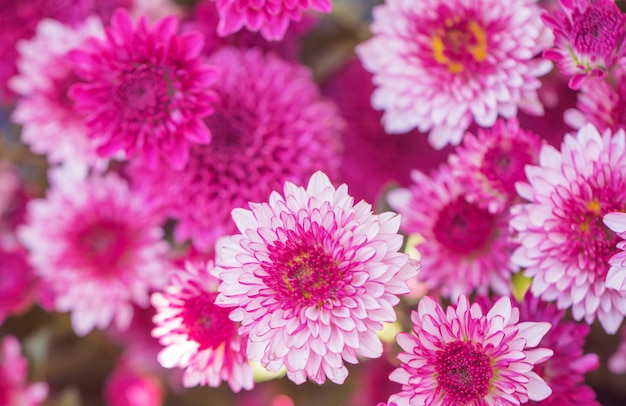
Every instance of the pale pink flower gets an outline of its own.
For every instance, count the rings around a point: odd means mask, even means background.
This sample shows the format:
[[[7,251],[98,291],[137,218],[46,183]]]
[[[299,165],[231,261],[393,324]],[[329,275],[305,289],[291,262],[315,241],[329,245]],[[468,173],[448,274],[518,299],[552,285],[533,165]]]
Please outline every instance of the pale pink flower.
[[[543,52],[544,57],[557,62],[559,70],[565,75],[570,77],[569,86],[573,89],[578,89],[589,77],[604,78],[613,67],[618,64],[625,54],[623,46],[626,38],[626,17],[617,6],[613,0],[559,0],[561,10],[555,10],[550,13],[545,13],[542,18],[546,25],[554,31],[554,47]]]
[[[216,301],[219,305],[232,308],[230,319],[243,323],[239,333],[248,335],[247,355],[250,360],[258,361],[270,371],[276,371],[285,365],[289,379],[300,385],[308,378],[320,384],[328,380],[342,384],[349,373],[343,362],[358,363],[358,357],[375,358],[382,356],[383,347],[375,332],[382,329],[382,323],[394,321],[396,317],[393,307],[399,302],[398,295],[409,293],[406,281],[417,274],[418,264],[410,260],[408,255],[397,252],[401,247],[403,239],[398,232],[400,217],[390,211],[375,216],[365,201],[354,204],[344,184],[335,189],[325,174],[316,171],[305,189],[286,181],[283,195],[273,191],[268,203],[250,203],[250,210],[236,208],[232,214],[240,233],[218,241],[216,272],[222,280]]]
[[[383,122],[388,133],[401,133],[416,128],[423,132],[430,132],[429,139],[432,146],[439,149],[449,143],[458,145],[467,129],[474,120],[479,126],[491,127],[499,114],[507,119],[516,116],[518,108],[534,114],[543,114],[543,107],[537,96],[537,90],[541,84],[538,77],[547,73],[551,67],[551,62],[535,58],[550,40],[540,18],[540,9],[534,0],[515,0],[504,2],[497,0],[476,1],[468,0],[386,0],[385,4],[375,7],[372,28],[373,38],[358,46],[357,53],[367,69],[374,74],[373,82],[378,86],[371,99],[375,109],[384,110]]]
[[[621,285],[622,277],[616,272],[610,272],[609,259],[618,252],[616,245],[620,238],[601,221],[607,213],[626,210],[626,152],[624,131],[620,130],[613,135],[609,129],[601,134],[590,124],[580,129],[576,135],[566,135],[560,151],[549,145],[543,145],[539,159],[539,165],[526,167],[528,182],[517,183],[518,194],[528,202],[513,207],[511,225],[516,232],[521,245],[513,254],[513,263],[525,269],[525,275],[533,278],[530,292],[546,301],[556,301],[559,309],[571,308],[573,318],[591,323],[597,317],[607,333],[615,334],[626,314],[626,292]]]
[[[608,368],[611,373],[616,374],[626,374],[626,327],[622,327],[620,335],[620,342],[616,352],[612,354],[608,361]]]
[[[42,382],[32,383],[27,383],[28,373],[28,361],[21,353],[21,346],[19,341],[13,336],[6,336],[0,342],[0,405],[13,406],[39,406],[46,399],[48,392],[48,385]]]
[[[470,304],[466,296],[460,296],[457,306],[449,306],[444,313],[441,305],[428,296],[419,301],[417,311],[411,314],[414,334],[401,333],[395,338],[403,351],[397,356],[403,365],[390,375],[390,379],[403,385],[402,391],[389,397],[389,403],[400,406],[463,405],[467,406],[498,405],[519,405],[531,400],[543,400],[551,394],[551,389],[542,378],[532,371],[534,365],[550,358],[553,352],[546,348],[536,348],[542,338],[550,328],[550,322],[519,322],[519,310],[512,307],[509,297],[501,297],[485,315],[478,304]]]
[[[245,27],[252,31],[259,31],[265,39],[278,41],[283,38],[291,21],[301,21],[304,11],[313,10],[327,13],[331,12],[332,7],[331,0],[215,0],[220,19],[218,26],[219,35],[224,36],[234,33]]]
[[[515,187],[515,182],[527,180],[524,170],[527,164],[538,164],[538,157],[542,142],[538,135],[520,128],[517,118],[508,121],[498,120],[490,129],[479,129],[476,136],[471,133],[467,133],[464,138],[462,147],[457,148],[454,154],[449,156],[449,161],[453,174],[461,184],[467,185],[466,199],[482,208],[486,208],[492,213],[497,213],[509,208],[511,203],[519,199]]]
[[[35,36],[30,41],[21,41],[17,46],[20,56],[17,64],[19,73],[11,79],[9,86],[21,97],[11,117],[14,122],[22,125],[21,138],[24,143],[28,144],[33,152],[47,155],[49,162],[54,163],[73,162],[81,166],[103,166],[107,162],[97,156],[95,143],[88,138],[85,117],[76,111],[67,93],[70,86],[78,81],[75,70],[75,66],[68,58],[69,51],[84,44],[91,37],[104,38],[104,29],[99,19],[92,17],[76,28],[67,26],[56,20],[46,19],[40,22]]]
[[[173,15],[163,18],[151,26],[146,17],[141,17],[135,25],[126,11],[119,9],[114,15],[105,40],[92,39],[81,47],[70,52],[71,61],[76,64],[77,74],[83,81],[70,87],[69,93],[78,111],[85,114],[90,137],[98,143],[98,153],[105,158],[122,151],[129,157],[137,155],[154,167],[162,160],[176,168],[182,168],[188,160],[190,145],[210,143],[211,134],[202,120],[212,112],[216,96],[210,88],[217,79],[218,71],[207,64],[200,56],[204,38],[198,33],[177,34],[179,21]]]
[[[449,166],[443,164],[429,176],[419,171],[412,171],[413,183],[407,188],[392,190],[388,195],[388,201],[391,207],[402,215],[402,230],[407,234],[420,234],[424,240],[415,247],[421,254],[422,271],[418,277],[432,289],[440,289],[442,295],[454,301],[460,294],[468,294],[475,291],[480,294],[485,294],[491,289],[501,295],[508,295],[511,290],[511,277],[519,269],[511,262],[510,257],[516,246],[510,239],[508,222],[509,218],[508,212],[491,213],[477,203],[470,203],[466,198],[467,186],[454,177]]]
[[[29,259],[43,283],[53,291],[55,311],[70,311],[73,328],[77,334],[84,335],[96,327],[102,329],[113,323],[122,330],[127,328],[133,314],[133,304],[145,307],[149,305],[149,295],[151,290],[160,288],[165,281],[169,266],[165,256],[168,249],[167,243],[162,240],[161,217],[154,214],[147,199],[132,192],[124,180],[113,174],[100,177],[93,176],[82,180],[73,179],[65,172],[54,172],[46,198],[33,200],[29,203],[26,223],[18,229],[18,236],[26,248],[30,250]]]
[[[214,87],[220,97],[214,113],[206,122],[214,137],[210,145],[192,147],[188,162],[181,171],[165,166],[153,169],[138,161],[130,170],[131,179],[148,195],[162,197],[167,214],[178,221],[173,236],[180,242],[190,239],[196,248],[206,251],[213,249],[217,238],[235,232],[236,228],[230,215],[233,208],[245,207],[249,201],[262,201],[267,199],[272,191],[281,188],[285,181],[302,184],[317,170],[324,170],[334,179],[340,163],[341,135],[344,123],[335,105],[321,97],[308,69],[300,65],[284,61],[271,54],[264,55],[259,49],[241,50],[227,47],[212,55],[209,62],[223,70],[223,77]]]
[[[213,261],[199,263],[188,262],[185,267],[174,274],[162,291],[153,293],[152,302],[156,309],[156,313],[153,319],[155,327],[152,334],[165,348],[158,354],[158,359],[162,366],[169,368],[175,367],[184,368],[183,383],[184,387],[193,387],[199,385],[217,387],[225,380],[234,392],[238,392],[242,389],[252,389],[254,385],[252,370],[245,355],[245,339],[237,335],[238,325],[229,319],[229,310],[214,304],[218,294],[217,290],[220,280],[213,275]]]

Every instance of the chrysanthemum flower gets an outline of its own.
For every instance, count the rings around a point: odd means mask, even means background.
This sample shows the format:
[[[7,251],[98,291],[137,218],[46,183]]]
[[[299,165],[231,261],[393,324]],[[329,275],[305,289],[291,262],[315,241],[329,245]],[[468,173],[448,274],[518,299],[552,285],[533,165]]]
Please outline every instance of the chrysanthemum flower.
[[[232,48],[225,48],[211,56],[210,62],[225,72],[216,87],[219,99],[215,112],[206,122],[214,136],[210,145],[192,147],[188,163],[180,172],[167,167],[151,169],[139,162],[130,170],[133,181],[149,195],[164,197],[169,215],[178,221],[174,235],[179,242],[188,239],[200,250],[212,250],[217,238],[236,231],[230,213],[233,208],[246,206],[248,201],[265,201],[273,190],[280,189],[285,181],[303,184],[318,168],[326,171],[334,178],[339,166],[340,154],[340,141],[343,122],[334,104],[321,98],[309,70],[299,65],[284,61],[270,54],[265,55],[259,50],[239,50]]]
[[[588,123],[593,124],[600,132],[608,129],[615,131],[621,128],[626,128],[626,73],[622,69],[613,71],[614,85],[603,79],[594,79],[585,81],[580,87],[577,97],[576,108],[569,109],[565,111],[564,119],[569,125],[577,129]]]
[[[614,67],[625,54],[623,46],[626,38],[626,17],[617,6],[613,0],[584,0],[568,1],[560,0],[561,10],[556,10],[551,13],[544,14],[542,18],[546,25],[554,31],[554,48],[544,50],[544,57],[557,62],[559,70],[565,75],[571,76],[569,86],[573,89],[579,89],[581,85],[590,76],[602,78]]]
[[[530,401],[527,405],[558,406],[574,406],[578,405],[599,406],[593,389],[585,384],[585,374],[598,368],[599,364],[598,355],[591,353],[584,354],[585,340],[589,333],[590,329],[588,325],[564,320],[565,312],[557,309],[554,303],[548,303],[534,297],[528,292],[519,306],[520,312],[520,321],[548,322],[553,326],[541,340],[538,345],[552,350],[554,354],[550,359],[535,366],[534,371],[552,388],[552,394],[546,399],[539,401]]]
[[[7,316],[14,314],[26,309],[31,303],[34,296],[36,284],[36,279],[32,269],[27,262],[25,252],[20,247],[10,248],[5,247],[0,242],[0,326]]]
[[[299,384],[309,378],[321,385],[327,378],[336,383],[343,383],[348,373],[343,361],[356,364],[359,356],[376,359],[382,355],[382,345],[375,332],[382,329],[382,322],[393,322],[396,317],[393,308],[399,301],[397,295],[409,293],[406,281],[416,275],[418,267],[406,254],[398,253],[404,239],[397,232],[401,218],[394,213],[372,214],[370,205],[363,201],[354,205],[345,184],[335,189],[325,174],[317,171],[311,178],[306,189],[286,181],[283,196],[273,191],[268,203],[250,203],[251,210],[233,209],[233,217],[241,233],[218,241],[218,255],[216,271],[222,280],[216,302],[222,306],[234,308],[230,314],[231,319],[242,323],[240,333],[248,335],[247,356],[273,372],[286,366],[288,378]]]
[[[291,21],[301,21],[304,11],[313,10],[328,13],[332,10],[331,0],[215,0],[220,19],[218,30],[219,35],[224,36],[234,33],[245,27],[252,31],[259,31],[268,40],[282,40]]]
[[[474,291],[485,295],[490,288],[500,295],[508,295],[511,290],[510,282],[513,273],[518,270],[509,259],[516,246],[510,240],[507,212],[491,213],[477,203],[471,203],[466,200],[467,187],[454,177],[449,166],[441,165],[430,177],[419,171],[412,172],[413,183],[409,188],[392,190],[388,195],[388,201],[391,207],[403,216],[402,229],[407,234],[420,234],[424,239],[417,248],[421,254],[422,270],[419,277],[432,289],[440,289],[443,296],[450,298],[454,301],[460,294],[468,294]]]
[[[20,42],[17,47],[20,54],[18,65],[19,73],[11,79],[10,86],[21,97],[12,115],[13,121],[22,125],[21,138],[35,153],[46,154],[51,163],[75,162],[81,165],[94,166],[101,166],[106,162],[98,157],[95,144],[88,138],[85,117],[76,111],[67,93],[69,87],[78,81],[74,65],[68,58],[69,51],[83,44],[91,37],[104,38],[104,29],[98,18],[92,17],[76,28],[64,25],[57,20],[45,19],[38,25],[36,34],[31,40]]]
[[[174,273],[170,281],[163,291],[153,293],[152,302],[157,312],[153,319],[156,326],[152,334],[166,347],[158,354],[158,359],[162,366],[169,368],[175,367],[184,368],[183,383],[184,387],[193,387],[199,385],[208,385],[216,388],[225,380],[234,392],[239,392],[242,388],[250,390],[254,386],[252,370],[245,355],[245,340],[237,334],[238,325],[229,319],[229,310],[215,304],[219,279],[212,275],[213,261],[206,263],[187,263],[184,269]]]
[[[603,216],[612,211],[626,211],[626,158],[625,135],[623,129],[613,135],[608,129],[601,136],[592,125],[585,125],[575,136],[566,135],[560,151],[549,145],[542,146],[538,166],[527,166],[526,171],[528,182],[518,183],[517,191],[528,203],[513,206],[511,225],[518,234],[521,245],[513,254],[513,262],[524,268],[526,275],[533,278],[531,288],[532,294],[548,301],[556,301],[559,309],[571,308],[574,319],[591,323],[597,316],[605,331],[611,334],[616,332],[626,314],[626,290],[622,290],[618,280],[610,281],[609,260],[617,251],[618,236],[602,222]]]
[[[449,161],[453,174],[461,184],[467,185],[466,198],[469,202],[478,204],[480,208],[486,208],[492,213],[501,212],[519,197],[515,189],[515,182],[526,180],[524,169],[527,164],[538,164],[538,157],[542,142],[538,135],[520,128],[517,119],[512,119],[508,121],[500,120],[490,129],[479,129],[477,136],[467,132],[464,138],[462,147],[457,148],[454,154],[449,157]]]
[[[39,406],[45,400],[48,392],[48,385],[40,382],[27,384],[28,366],[28,360],[21,353],[21,346],[18,340],[12,336],[5,336],[0,343],[0,405]]]
[[[77,74],[86,83],[78,83],[70,87],[69,93],[78,111],[85,114],[90,137],[98,142],[98,153],[105,158],[123,150],[128,157],[138,155],[155,167],[160,159],[179,169],[188,161],[190,145],[210,143],[211,135],[203,121],[211,112],[217,95],[209,88],[217,80],[218,72],[199,57],[204,42],[200,33],[189,33],[177,36],[178,22],[177,17],[169,16],[150,26],[146,17],[141,17],[135,27],[127,11],[120,9],[115,12],[105,40],[92,39],[80,48],[70,52],[71,61],[76,64]]]
[[[357,51],[366,68],[374,74],[374,82],[378,87],[372,97],[373,107],[385,111],[383,118],[385,129],[391,133],[400,133],[416,128],[429,134],[429,143],[438,149],[448,144],[459,144],[465,131],[473,120],[480,126],[488,127],[494,124],[498,115],[508,118],[514,117],[519,109],[541,115],[544,109],[537,96],[537,89],[541,86],[538,77],[550,71],[551,62],[534,57],[542,50],[548,39],[540,18],[540,9],[534,0],[515,0],[504,2],[497,0],[478,1],[462,0],[386,0],[385,4],[374,8],[374,21],[371,27],[373,38],[358,46]]]
[[[519,405],[529,400],[542,400],[549,396],[551,391],[548,385],[532,370],[535,364],[544,361],[552,356],[552,350],[544,348],[534,348],[550,328],[550,322],[519,322],[519,310],[512,307],[509,297],[502,297],[485,315],[478,304],[470,304],[466,296],[460,296],[457,307],[449,306],[444,314],[441,305],[428,296],[419,301],[417,311],[411,314],[414,335],[402,332],[395,338],[403,351],[397,356],[403,364],[390,375],[390,380],[403,384],[403,391],[391,396],[389,402],[395,402],[399,406],[462,405],[470,406],[489,405]]]
[[[81,180],[72,179],[66,172],[55,172],[52,177],[50,188],[45,199],[32,200],[29,204],[26,224],[18,229],[20,240],[30,251],[29,260],[42,280],[53,292],[55,310],[60,311],[71,311],[72,326],[77,334],[84,335],[95,327],[102,329],[114,322],[118,328],[125,329],[131,321],[134,304],[144,307],[148,306],[150,290],[161,288],[169,268],[165,256],[169,246],[161,240],[163,232],[159,226],[162,218],[154,214],[150,207],[150,202],[139,194],[132,193],[125,181],[113,174]]]
[[[626,213],[622,212],[612,212],[607,214],[603,218],[603,223],[612,231],[617,234],[618,240],[616,247],[618,252],[613,255],[609,260],[610,267],[606,276],[606,285],[610,288],[622,291],[626,291],[626,232]],[[623,206],[621,210],[625,210]],[[622,203],[625,207],[626,204]]]

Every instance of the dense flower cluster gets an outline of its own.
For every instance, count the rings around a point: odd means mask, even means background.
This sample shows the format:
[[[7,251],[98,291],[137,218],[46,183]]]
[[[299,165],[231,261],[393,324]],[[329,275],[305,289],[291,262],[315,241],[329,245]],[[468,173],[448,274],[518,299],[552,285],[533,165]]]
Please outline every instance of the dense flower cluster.
[[[395,406],[594,406],[623,403],[626,362],[626,15],[623,1],[599,0],[0,0],[0,406],[140,406],[187,405],[284,406],[328,404]]]

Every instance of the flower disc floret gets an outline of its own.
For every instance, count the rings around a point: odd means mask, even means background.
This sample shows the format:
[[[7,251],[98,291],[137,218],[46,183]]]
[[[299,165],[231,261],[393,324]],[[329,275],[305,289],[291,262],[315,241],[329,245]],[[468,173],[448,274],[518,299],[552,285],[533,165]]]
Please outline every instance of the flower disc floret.
[[[327,378],[336,383],[343,383],[348,373],[343,361],[357,364],[359,356],[377,359],[382,353],[382,344],[374,331],[382,329],[382,323],[395,320],[393,306],[399,302],[397,295],[409,292],[406,281],[416,275],[419,266],[397,250],[402,246],[402,236],[398,234],[399,218],[395,213],[372,214],[370,205],[362,201],[354,205],[345,185],[335,189],[326,175],[318,171],[311,178],[306,189],[286,181],[283,196],[273,191],[268,203],[250,203],[250,210],[234,209],[233,217],[241,234],[219,240],[216,270],[222,280],[216,302],[221,306],[233,308],[230,318],[241,323],[240,333],[248,335],[247,354],[251,360],[259,361],[271,372],[285,366],[290,379],[298,384],[308,378],[322,384]]]
[[[511,307],[510,298],[502,297],[485,315],[478,304],[470,304],[466,296],[459,297],[457,306],[449,306],[445,313],[440,304],[427,296],[419,302],[417,311],[412,312],[413,334],[400,333],[396,339],[403,351],[397,356],[402,365],[390,375],[390,380],[402,384],[402,391],[389,397],[389,403],[401,406],[461,405],[468,406],[491,405],[519,405],[531,400],[542,400],[550,395],[551,389],[533,370],[534,365],[552,357],[552,350],[544,348],[534,348],[550,328],[550,322],[519,322],[519,310]]]

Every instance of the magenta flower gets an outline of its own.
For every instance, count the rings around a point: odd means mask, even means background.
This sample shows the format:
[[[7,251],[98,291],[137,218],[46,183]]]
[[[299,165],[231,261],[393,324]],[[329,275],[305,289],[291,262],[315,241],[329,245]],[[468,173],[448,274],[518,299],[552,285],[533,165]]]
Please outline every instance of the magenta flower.
[[[538,166],[527,166],[526,171],[528,182],[518,183],[517,191],[528,203],[513,206],[511,225],[517,233],[521,245],[513,254],[513,263],[525,269],[526,275],[533,278],[531,288],[532,294],[547,301],[556,301],[559,309],[571,308],[573,318],[591,323],[597,317],[608,334],[615,334],[626,313],[626,290],[622,290],[618,275],[614,281],[609,269],[609,259],[618,252],[616,245],[620,238],[602,222],[603,217],[609,212],[626,210],[626,164],[625,135],[622,129],[613,135],[608,129],[601,136],[593,126],[587,125],[580,129],[576,135],[566,135],[560,151],[546,144],[542,147]]]
[[[443,296],[454,300],[461,294],[468,294],[475,291],[480,294],[486,294],[490,288],[501,295],[508,295],[511,290],[510,281],[513,274],[519,269],[512,264],[510,257],[516,246],[510,239],[507,212],[491,213],[477,203],[469,203],[465,197],[468,188],[452,175],[450,167],[443,165],[430,177],[419,171],[412,172],[413,183],[409,188],[392,190],[388,195],[388,200],[391,207],[403,216],[402,229],[406,234],[419,234],[426,240],[416,247],[421,254],[422,270],[419,277],[432,289],[440,289]]]
[[[203,121],[212,111],[217,95],[209,88],[217,80],[218,71],[207,64],[199,57],[203,46],[202,36],[198,33],[189,33],[177,36],[178,22],[177,17],[169,16],[150,26],[146,17],[141,17],[135,27],[127,11],[116,10],[104,41],[94,39],[70,53],[71,61],[76,64],[78,76],[85,82],[73,85],[69,92],[78,111],[86,115],[89,136],[97,142],[99,155],[109,157],[124,151],[128,157],[139,156],[155,168],[160,158],[178,170],[187,163],[190,145],[210,143],[211,135]]]
[[[551,13],[545,13],[542,18],[546,25],[554,31],[554,47],[544,51],[544,57],[557,62],[560,71],[567,76],[571,76],[569,86],[573,89],[579,89],[583,82],[589,77],[595,77],[604,78],[608,72],[617,64],[624,55],[624,41],[626,37],[625,25],[626,17],[612,0],[560,0],[561,10],[556,10]]]
[[[190,239],[197,248],[205,251],[213,249],[217,238],[235,232],[236,228],[230,215],[233,208],[245,207],[249,201],[261,201],[267,199],[272,191],[280,188],[286,180],[302,185],[317,169],[324,169],[334,178],[340,163],[342,120],[335,106],[321,97],[308,69],[296,64],[286,62],[270,54],[264,55],[260,50],[239,50],[232,48],[225,48],[211,56],[210,62],[225,72],[215,88],[220,97],[215,112],[206,122],[214,135],[210,146],[193,146],[187,165],[180,171],[165,167],[152,170],[140,162],[134,165],[130,172],[133,181],[149,195],[162,197],[168,214],[178,221],[175,230],[175,238],[179,241]]]
[[[183,383],[184,387],[193,387],[199,385],[208,385],[216,388],[225,380],[234,392],[238,392],[242,389],[252,389],[254,385],[252,370],[245,355],[245,341],[237,333],[238,325],[229,319],[229,310],[216,305],[215,300],[218,294],[217,290],[220,280],[213,276],[213,262],[204,263],[187,263],[184,270],[180,270],[174,274],[166,287],[160,292],[152,293],[152,303],[158,311],[153,319],[156,326],[152,333],[165,347],[158,355],[158,359],[162,366],[169,368],[175,367],[184,368]]]
[[[142,373],[129,368],[122,363],[117,365],[114,371],[108,378],[105,384],[104,393],[107,406],[162,406],[164,397],[163,389],[160,381],[155,377],[149,374]]]
[[[218,26],[219,35],[224,36],[234,33],[245,27],[252,31],[259,31],[265,39],[277,41],[282,39],[291,21],[301,21],[304,11],[313,10],[328,13],[332,10],[331,0],[215,0],[220,19]]]
[[[97,156],[95,143],[88,138],[85,117],[76,111],[67,93],[69,87],[78,81],[74,65],[68,58],[69,51],[84,44],[91,37],[104,38],[104,29],[99,19],[92,17],[76,28],[72,28],[52,19],[43,20],[38,26],[36,35],[29,41],[23,41],[17,46],[20,56],[18,63],[19,74],[13,77],[9,85],[21,97],[11,117],[14,122],[22,125],[21,138],[35,153],[46,154],[50,163],[76,163],[82,166],[94,166],[103,167],[107,162]]]
[[[18,313],[28,308],[32,302],[35,295],[37,282],[33,271],[27,262],[24,250],[19,247],[10,248],[6,247],[0,241],[0,327],[7,316]]]
[[[148,200],[130,190],[124,180],[112,174],[102,177],[92,177],[82,180],[75,180],[63,172],[57,172],[52,175],[50,188],[45,199],[34,200],[29,203],[26,223],[18,229],[18,236],[23,244],[30,250],[29,259],[42,281],[53,292],[55,309],[62,312],[71,311],[72,326],[77,334],[84,335],[96,327],[102,329],[114,322],[117,327],[123,330],[127,328],[133,314],[133,303],[143,307],[149,306],[149,291],[162,287],[169,267],[165,257],[169,246],[161,239],[163,235],[160,225],[162,218],[153,214]]]
[[[430,131],[429,140],[432,146],[439,149],[449,143],[455,145],[459,144],[465,131],[474,120],[479,126],[491,127],[499,114],[508,119],[516,116],[518,108],[536,114],[543,114],[543,107],[537,96],[537,90],[541,84],[538,77],[550,71],[551,63],[535,57],[548,42],[540,16],[540,9],[534,0],[515,0],[504,3],[498,0],[477,1],[449,0],[388,0],[374,9],[374,21],[371,27],[373,38],[358,46],[357,52],[367,70],[372,71],[377,88],[372,98],[374,108],[384,111],[383,122],[388,133],[401,133],[416,128],[423,132]]]
[[[0,405],[39,406],[46,399],[48,392],[48,385],[40,382],[32,383],[27,383],[28,367],[28,360],[21,353],[21,346],[19,341],[13,336],[6,336],[0,342]]]
[[[417,312],[412,312],[413,331],[415,335],[401,332],[396,338],[403,351],[397,356],[403,364],[390,375],[390,379],[403,385],[401,392],[390,396],[389,403],[395,402],[398,406],[463,405],[469,406],[490,405],[519,405],[529,400],[543,400],[551,394],[551,388],[532,370],[535,364],[546,360],[552,356],[552,350],[545,348],[535,348],[550,328],[550,322],[519,322],[519,310],[512,307],[509,297],[501,297],[485,315],[478,304],[470,304],[466,296],[460,296],[457,307],[449,306],[444,314],[442,306],[430,297],[424,297],[418,304]]]
[[[233,209],[233,217],[241,234],[219,240],[216,271],[222,280],[216,304],[232,308],[231,319],[243,323],[239,333],[248,335],[247,355],[250,360],[258,361],[271,372],[286,366],[288,378],[299,384],[309,378],[321,385],[327,378],[336,383],[343,383],[348,373],[343,361],[356,364],[359,357],[376,358],[382,355],[382,345],[375,331],[382,329],[382,322],[394,321],[396,317],[393,308],[399,301],[398,295],[410,292],[406,281],[416,275],[419,265],[410,261],[408,255],[399,253],[403,238],[397,232],[401,218],[394,213],[372,214],[370,205],[363,201],[354,205],[345,185],[335,189],[325,174],[317,171],[311,178],[306,189],[286,181],[283,196],[274,191],[267,203],[250,203],[251,210]]]
[[[617,234],[618,240],[616,247],[618,251],[608,261],[610,267],[606,276],[606,283],[607,287],[621,291],[626,291],[626,254],[625,250],[626,246],[626,219],[626,213],[622,212],[612,212],[607,214],[603,218],[603,222],[609,230]],[[626,208],[622,206],[622,211]]]
[[[527,180],[524,169],[527,164],[538,164],[538,157],[542,142],[538,135],[520,128],[516,118],[508,121],[500,120],[490,129],[479,129],[476,137],[470,133],[466,134],[463,141],[463,146],[456,149],[456,153],[448,158],[454,175],[461,184],[467,185],[466,198],[469,202],[477,204],[479,207],[488,209],[492,213],[498,213],[509,207],[518,197],[515,187],[515,182]]]

